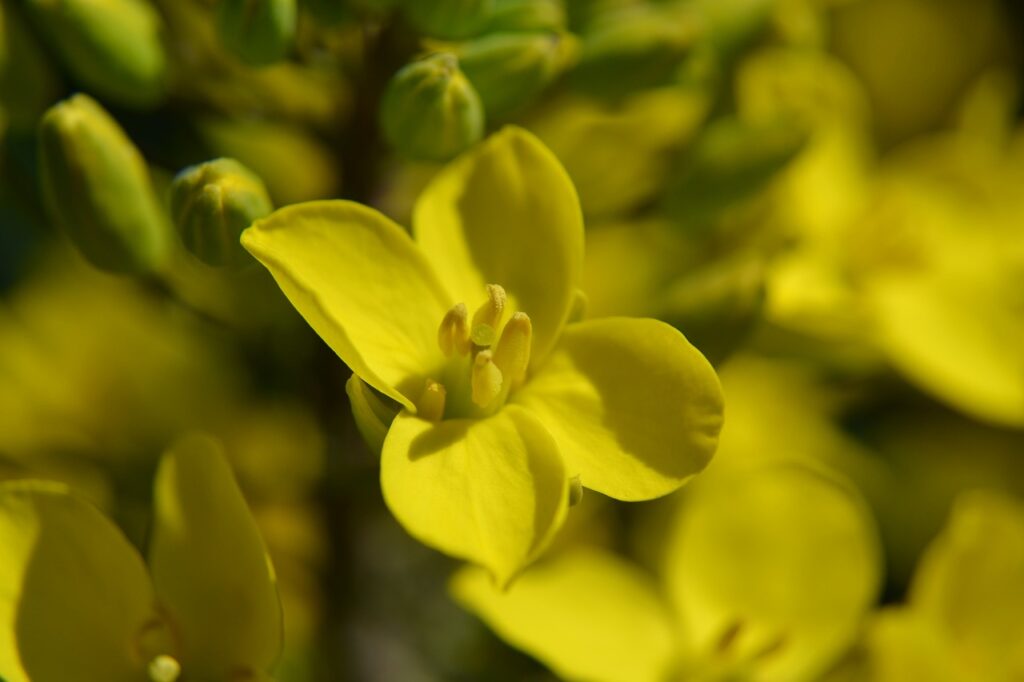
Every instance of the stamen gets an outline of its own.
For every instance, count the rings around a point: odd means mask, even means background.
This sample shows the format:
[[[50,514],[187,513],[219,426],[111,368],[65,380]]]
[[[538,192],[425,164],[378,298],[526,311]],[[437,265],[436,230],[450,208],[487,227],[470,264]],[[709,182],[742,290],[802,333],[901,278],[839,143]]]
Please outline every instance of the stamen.
[[[532,324],[529,317],[525,313],[516,312],[506,325],[494,351],[494,361],[506,379],[511,384],[515,384],[521,381],[525,377],[530,358],[532,334]]]
[[[148,674],[152,682],[175,682],[179,677],[181,673],[181,667],[177,660],[168,655],[163,654],[155,657],[148,665]]]
[[[582,500],[583,492],[580,475],[575,475],[569,479],[568,502],[569,506],[575,506]]]
[[[488,299],[474,314],[472,321],[472,329],[476,329],[480,325],[487,325],[493,329],[499,329],[500,325],[507,301],[507,296],[505,290],[500,285],[488,284],[486,287]]]
[[[477,354],[473,365],[471,382],[472,400],[478,407],[487,407],[500,393],[503,381],[502,373],[493,361],[492,353],[488,350],[483,350]]]
[[[441,420],[444,414],[446,399],[446,391],[443,385],[427,378],[426,385],[417,402],[417,413],[419,417],[433,422],[437,422]]]
[[[468,309],[464,303],[458,303],[448,311],[442,321],[438,331],[438,343],[445,356],[450,357],[457,352],[462,356],[469,352]]]

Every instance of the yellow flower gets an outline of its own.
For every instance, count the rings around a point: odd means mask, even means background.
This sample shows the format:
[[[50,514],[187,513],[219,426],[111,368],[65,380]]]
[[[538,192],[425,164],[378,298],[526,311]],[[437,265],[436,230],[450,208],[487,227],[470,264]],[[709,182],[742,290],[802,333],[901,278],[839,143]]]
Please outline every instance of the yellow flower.
[[[0,570],[0,678],[13,682],[57,682],[81,680],[173,682],[178,679],[258,682],[277,657],[282,641],[281,614],[273,572],[253,519],[217,445],[205,437],[190,436],[166,453],[158,470],[154,492],[154,515],[147,563],[109,520],[59,484],[40,481],[13,481],[0,484],[0,545],[4,551]]]
[[[464,567],[454,577],[450,587],[457,601],[481,617],[502,639],[538,658],[563,679],[597,682],[735,681],[752,680],[796,682],[818,678],[855,640],[860,625],[874,599],[880,579],[880,553],[867,508],[849,486],[803,466],[772,464],[751,472],[712,481],[703,479],[690,491],[666,539],[663,592],[642,568],[597,547],[575,546],[541,561],[505,592],[496,589],[477,567]]]
[[[290,301],[362,381],[402,405],[383,442],[381,476],[384,498],[395,516],[414,537],[442,551],[487,566],[500,583],[506,583],[541,550],[565,517],[570,479],[578,475],[584,486],[622,500],[647,500],[675,490],[706,465],[714,451],[722,419],[722,398],[717,378],[707,361],[678,331],[656,320],[615,318],[569,323],[582,270],[583,232],[579,203],[569,178],[552,154],[528,132],[508,127],[442,170],[420,197],[414,209],[413,236],[372,208],[345,201],[315,202],[284,208],[243,232],[242,244],[271,271]]]
[[[882,610],[867,635],[871,679],[881,682],[916,679],[949,682],[1020,680],[1024,674],[1024,568],[1024,507],[1019,500],[993,491],[977,490],[964,493],[955,504],[947,527],[933,542],[923,556],[912,583],[908,605]]]

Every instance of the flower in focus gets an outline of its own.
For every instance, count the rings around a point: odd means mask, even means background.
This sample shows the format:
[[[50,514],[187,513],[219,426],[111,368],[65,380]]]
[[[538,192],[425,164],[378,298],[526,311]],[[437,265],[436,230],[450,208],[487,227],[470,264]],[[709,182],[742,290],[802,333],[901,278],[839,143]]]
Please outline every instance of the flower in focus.
[[[155,481],[153,522],[147,562],[111,522],[60,484],[28,480],[0,483],[0,544],[5,550],[0,571],[0,678],[13,682],[57,682],[68,680],[123,682],[193,680],[237,682],[262,680],[277,656],[282,643],[281,612],[273,572],[258,531],[218,445],[205,437],[191,436],[180,441],[163,457]]]
[[[670,493],[703,468],[713,455],[722,421],[722,397],[717,377],[705,358],[674,328],[653,319],[614,318],[572,322],[584,256],[580,207],[571,182],[553,155],[528,132],[508,127],[442,170],[420,197],[413,211],[413,237],[376,210],[346,201],[318,202],[283,208],[243,233],[242,244],[269,269],[291,302],[362,381],[402,406],[382,441],[381,482],[386,503],[403,526],[419,540],[445,552],[486,566],[503,585],[543,549],[566,515],[571,480],[620,500],[646,500]]]

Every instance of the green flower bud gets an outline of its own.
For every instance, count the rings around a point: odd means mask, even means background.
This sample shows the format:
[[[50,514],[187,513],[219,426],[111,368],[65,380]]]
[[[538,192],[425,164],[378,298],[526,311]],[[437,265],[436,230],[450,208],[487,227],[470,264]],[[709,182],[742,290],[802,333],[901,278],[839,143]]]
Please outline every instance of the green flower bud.
[[[566,25],[566,17],[564,7],[555,0],[497,0],[487,27],[487,33],[495,33],[521,31],[556,31],[563,30]]]
[[[555,33],[501,33],[488,35],[465,44],[459,48],[459,60],[464,73],[479,95],[484,108],[489,115],[503,115],[528,103],[548,85],[557,73],[561,62],[561,38]]]
[[[19,10],[4,0],[0,3],[0,107],[7,118],[11,128],[19,131],[34,129],[41,114],[59,93],[57,77],[45,55],[19,14]]]
[[[579,60],[571,76],[571,83],[579,89],[598,95],[617,97],[635,91],[659,86],[671,82],[680,64],[688,54],[698,35],[697,20],[687,11],[664,8],[648,8],[640,6],[621,10],[602,17],[589,26],[583,36]]]
[[[79,94],[53,106],[43,117],[40,129],[40,171],[44,200],[51,219],[65,231],[87,259],[99,268],[112,271],[136,273],[151,271],[162,261],[170,245],[168,226],[152,186],[144,158],[116,122],[103,108],[87,95]]]
[[[482,138],[484,130],[483,107],[477,92],[459,69],[457,58],[448,52],[429,56],[406,65],[391,80],[384,95],[381,111],[383,133],[391,145],[403,155],[415,159],[442,161],[453,157]]]
[[[160,39],[161,18],[150,4],[141,0],[25,0],[25,4],[39,29],[62,61],[65,68],[86,88],[112,101],[131,106],[150,106],[162,97],[165,90],[166,54]]]
[[[297,9],[296,0],[221,0],[217,13],[217,27],[221,40],[226,47],[244,61],[252,65],[265,65],[280,61],[289,51],[296,29]]]
[[[269,214],[273,207],[265,186],[257,175],[233,159],[221,158],[186,168],[177,175],[171,187],[171,215],[185,247],[205,263],[215,266],[235,266],[252,261],[239,242],[241,232],[254,221]]]
[[[494,0],[400,0],[409,20],[418,31],[427,36],[440,39],[455,40],[471,37],[480,33],[486,28],[495,4]]]
[[[667,288],[658,316],[685,332],[688,339],[713,365],[718,366],[739,348],[753,330],[762,313],[765,296],[765,267],[760,257],[741,254],[697,268]]]
[[[764,187],[802,150],[807,138],[807,132],[790,121],[781,119],[755,123],[729,118],[719,120],[707,128],[688,151],[684,163],[671,181],[668,196],[668,210],[690,227],[700,229],[720,213],[749,198]]]
[[[777,3],[773,0],[694,0],[692,8],[701,18],[707,38],[723,53],[734,53],[755,39],[765,28]]]
[[[354,19],[352,9],[345,0],[303,0],[302,7],[313,19],[318,25],[331,26]]]

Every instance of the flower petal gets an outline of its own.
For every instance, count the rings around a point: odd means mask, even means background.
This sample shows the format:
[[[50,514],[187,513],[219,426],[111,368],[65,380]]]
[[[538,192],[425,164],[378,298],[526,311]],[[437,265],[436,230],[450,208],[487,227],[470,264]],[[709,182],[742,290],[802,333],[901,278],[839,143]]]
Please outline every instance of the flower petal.
[[[697,483],[682,508],[667,551],[666,575],[671,594],[695,648],[706,662],[750,666],[752,680],[813,680],[852,643],[874,599],[881,578],[880,551],[868,509],[851,488],[827,476],[797,465],[770,465],[740,474]]]
[[[433,423],[403,412],[395,419],[384,443],[381,466],[382,489],[386,503],[400,523],[418,540],[449,554],[486,566],[501,585],[505,585],[544,548],[564,519],[568,501],[568,481],[554,441],[538,422],[516,407],[508,407],[484,420],[450,420]]]
[[[941,400],[978,419],[1012,427],[1024,427],[1024,315],[1000,303],[992,290],[968,282],[923,276],[877,277],[867,291],[867,299],[876,315],[878,341],[896,367],[919,386]]]
[[[150,570],[159,597],[179,629],[182,644],[181,663],[191,679],[228,679],[236,670],[265,671],[276,658],[282,643],[282,616],[273,569],[258,530],[217,442],[197,434],[183,438],[162,458],[155,481],[153,530],[149,553]]]
[[[908,680],[927,680],[931,682],[955,682],[970,679],[968,672],[960,669],[948,643],[944,641],[934,625],[905,608],[888,607],[881,610],[871,619],[865,635],[865,644],[871,680],[875,682],[904,682]]]
[[[511,400],[536,415],[556,440],[570,475],[580,475],[583,486],[621,500],[649,499],[670,493],[705,467],[715,450],[722,421],[722,396],[718,379],[707,360],[673,327],[652,319],[608,318],[569,325],[548,361]]]
[[[443,365],[443,357],[437,343],[437,330],[446,311],[452,304],[426,259],[403,229],[373,209],[346,201],[320,201],[286,207],[257,222],[242,234],[242,245],[268,268],[293,305],[351,369],[368,384],[414,411],[413,403],[424,386],[425,377]]]
[[[147,661],[139,637],[157,618],[153,588],[141,557],[117,528],[92,505],[70,494],[63,485],[34,481],[0,483],[0,678],[14,682],[24,680],[108,680],[112,682],[134,682],[144,678]]]
[[[529,315],[533,323],[533,364],[538,364],[552,347],[569,313],[582,272],[583,246],[583,225],[578,199],[570,180],[555,156],[531,134],[518,128],[508,126],[445,168],[422,193],[414,208],[414,235],[450,292],[472,309],[484,299],[486,283],[499,284],[506,289],[516,309]]]
[[[919,561],[910,592],[911,609],[934,627],[953,652],[961,652],[958,657],[970,666],[977,679],[1014,679],[1024,673],[1024,588],[1024,505],[1014,497],[988,490],[972,490],[961,494],[956,500],[946,527],[930,545]]]
[[[538,562],[505,592],[496,587],[485,572],[476,567],[464,567],[453,578],[449,589],[460,604],[477,615],[505,641],[539,659],[563,679],[599,682],[661,682],[670,668],[675,650],[674,625],[649,577],[638,568],[600,549],[579,547]]]

